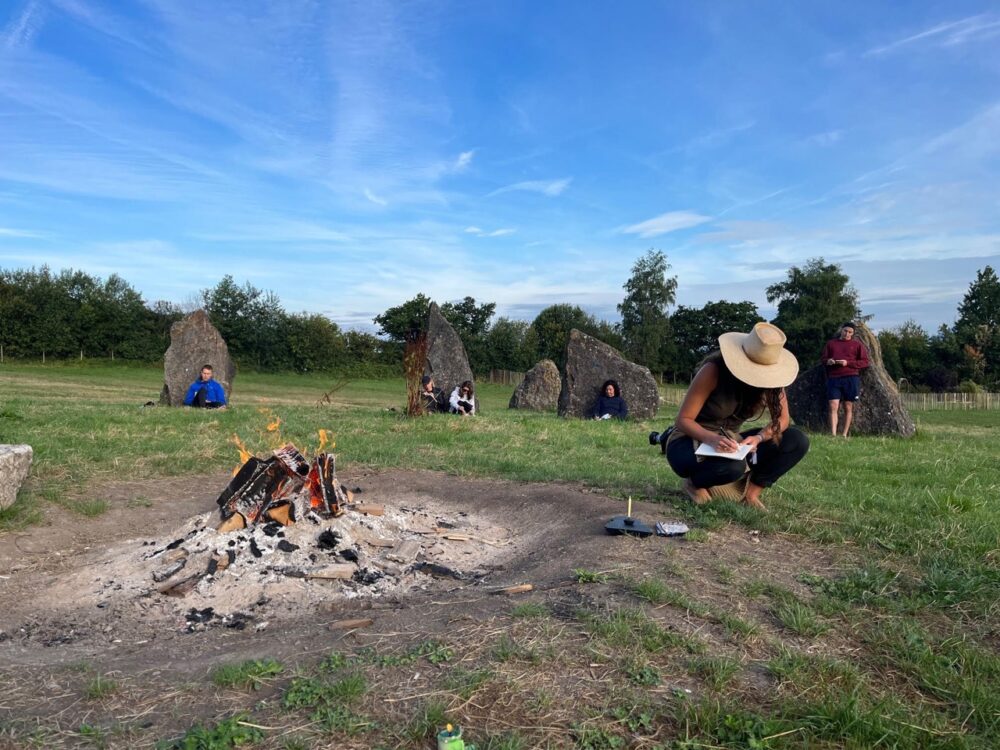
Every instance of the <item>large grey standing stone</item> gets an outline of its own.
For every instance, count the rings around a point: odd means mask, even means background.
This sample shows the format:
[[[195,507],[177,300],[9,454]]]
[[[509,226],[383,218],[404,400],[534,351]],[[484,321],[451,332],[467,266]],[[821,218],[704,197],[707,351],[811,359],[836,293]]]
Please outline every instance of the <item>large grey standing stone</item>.
[[[556,365],[552,360],[544,359],[539,362],[526,373],[524,379],[516,388],[509,402],[509,408],[516,409],[526,409],[542,411],[547,410],[553,410],[557,408],[561,385],[560,373]]]
[[[855,403],[850,434],[910,437],[916,432],[915,425],[903,403],[893,380],[885,369],[878,340],[868,327],[858,323],[854,335],[867,349],[871,365],[861,372],[861,392],[859,401]],[[819,363],[801,374],[787,390],[791,417],[798,426],[818,432],[829,432],[829,423],[825,366]],[[843,404],[841,408],[840,429],[843,425]]]
[[[0,510],[8,508],[15,502],[18,491],[29,473],[33,455],[33,451],[30,445],[18,444],[20,445],[0,445]]]
[[[160,399],[161,405],[182,406],[187,389],[200,375],[201,368],[206,364],[213,365],[214,379],[223,386],[228,404],[236,372],[236,367],[229,355],[226,343],[216,328],[212,325],[206,312],[199,309],[171,326],[171,342],[164,356],[164,384]]]
[[[566,351],[566,363],[558,405],[559,416],[588,417],[597,400],[601,386],[608,379],[616,380],[619,384],[631,418],[646,419],[656,415],[659,404],[659,392],[656,382],[648,368],[628,361],[618,350],[574,328],[570,333]]]
[[[437,387],[441,388],[446,398],[450,397],[452,390],[466,380],[474,382],[466,351],[460,337],[440,312],[437,303],[431,303],[430,307],[427,331],[427,353],[424,374],[432,377]],[[478,396],[475,400],[476,412],[480,412]]]

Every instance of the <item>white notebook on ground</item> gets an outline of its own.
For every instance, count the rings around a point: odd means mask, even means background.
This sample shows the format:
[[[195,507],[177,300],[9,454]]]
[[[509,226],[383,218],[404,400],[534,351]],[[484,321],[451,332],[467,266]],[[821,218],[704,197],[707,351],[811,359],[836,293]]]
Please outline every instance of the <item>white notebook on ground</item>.
[[[751,446],[746,444],[740,445],[736,451],[730,452],[717,452],[711,444],[707,443],[701,443],[695,453],[700,456],[725,458],[735,460],[743,460],[751,451]]]

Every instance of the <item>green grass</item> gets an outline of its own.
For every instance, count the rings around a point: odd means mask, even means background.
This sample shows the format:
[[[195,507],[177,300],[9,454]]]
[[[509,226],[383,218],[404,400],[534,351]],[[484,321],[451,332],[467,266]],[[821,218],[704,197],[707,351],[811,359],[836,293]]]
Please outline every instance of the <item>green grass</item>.
[[[282,665],[273,659],[265,660],[252,660],[237,664],[222,665],[214,669],[211,674],[211,681],[219,687],[258,690],[268,679],[279,675],[283,670]]]
[[[102,675],[98,674],[87,684],[84,694],[87,700],[95,701],[103,699],[118,693],[120,689],[120,685],[114,680]]]
[[[119,510],[102,487],[123,480],[227,471],[238,461],[231,439],[235,433],[256,453],[288,440],[311,453],[321,427],[334,433],[340,468],[427,468],[463,475],[589,485],[612,497],[665,503],[664,515],[683,518],[693,529],[686,551],[705,555],[707,571],[683,570],[670,561],[634,581],[591,570],[573,570],[581,595],[610,603],[581,613],[567,629],[544,598],[501,613],[504,631],[469,655],[461,643],[429,641],[336,654],[284,684],[275,710],[298,715],[259,723],[309,727],[304,738],[372,732],[385,747],[423,745],[466,700],[482,706],[509,700],[518,728],[496,724],[470,736],[481,747],[624,747],[644,725],[643,712],[614,715],[607,706],[563,704],[560,670],[577,670],[568,690],[591,679],[592,664],[605,668],[608,680],[657,704],[653,725],[667,727],[648,747],[668,736],[678,747],[814,747],[986,748],[1000,735],[1000,665],[995,625],[1000,597],[1000,475],[995,466],[1000,423],[996,412],[929,411],[914,414],[920,432],[911,440],[813,435],[810,455],[765,496],[768,515],[728,502],[692,508],[683,498],[679,481],[644,435],[671,422],[676,407],[667,407],[655,421],[598,424],[506,409],[511,388],[485,385],[478,389],[484,413],[475,419],[405,418],[403,381],[355,381],[336,394],[332,406],[316,403],[333,381],[322,376],[239,375],[232,409],[221,413],[138,407],[158,394],[162,373],[155,368],[56,365],[0,366],[0,442],[29,442],[35,449],[35,465],[17,503],[0,513],[0,534],[41,522],[45,509],[70,509],[84,525],[90,517]],[[770,535],[791,535],[805,544],[830,545],[848,560],[832,572],[802,571],[795,582],[772,574],[766,544]],[[394,705],[398,712],[366,717],[354,713],[364,695],[384,696],[418,672],[437,680],[428,693]],[[731,524],[760,530],[762,545],[732,561],[716,561],[714,548]],[[177,747],[199,747],[254,734],[233,720],[194,728]],[[773,680],[773,689],[744,692],[740,664]],[[108,741],[106,723],[89,719],[80,735],[95,746]],[[708,688],[695,698],[680,694],[672,685],[685,672]],[[699,587],[699,574],[733,601],[733,608],[706,599]],[[246,687],[284,675],[242,675],[236,667],[228,685]],[[529,727],[565,717],[561,737],[540,736]],[[139,495],[121,504],[137,513],[154,502]],[[272,413],[282,418],[280,435],[263,429]],[[50,730],[40,725],[17,735],[26,741]],[[546,683],[531,680],[548,669],[560,675]],[[15,729],[0,723],[0,740]],[[559,660],[548,658],[558,640]]]

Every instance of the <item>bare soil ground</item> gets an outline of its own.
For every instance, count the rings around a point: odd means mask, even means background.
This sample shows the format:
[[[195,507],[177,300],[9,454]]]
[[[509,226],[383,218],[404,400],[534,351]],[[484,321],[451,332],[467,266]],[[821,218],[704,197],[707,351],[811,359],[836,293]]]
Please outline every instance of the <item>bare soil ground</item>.
[[[127,726],[123,740],[104,740],[106,746],[143,747],[243,702],[248,709],[257,698],[216,690],[206,676],[217,665],[268,656],[291,668],[315,662],[332,649],[416,642],[430,638],[451,642],[465,638],[471,650],[489,634],[510,630],[511,597],[495,594],[496,588],[530,582],[535,590],[516,601],[543,601],[557,621],[571,622],[576,612],[637,604],[622,587],[579,586],[573,569],[613,572],[639,580],[649,571],[675,570],[679,584],[696,592],[699,603],[767,623],[774,618],[735,592],[739,583],[758,578],[807,594],[798,578],[802,572],[830,577],[847,564],[844,550],[809,545],[797,538],[759,534],[731,525],[712,532],[703,543],[677,538],[633,539],[604,533],[606,519],[624,510],[619,502],[576,486],[465,479],[432,472],[389,471],[369,474],[342,472],[344,486],[362,488],[364,501],[383,504],[388,509],[421,506],[436,515],[473,517],[480,528],[508,529],[510,543],[494,546],[474,541],[450,543],[467,547],[485,576],[471,581],[429,577],[422,588],[391,596],[320,599],[272,596],[254,613],[256,622],[267,621],[266,629],[226,627],[223,623],[190,632],[174,609],[160,607],[159,595],[90,598],[82,582],[100,576],[110,550],[141,540],[162,542],[192,517],[217,510],[214,500],[229,478],[224,474],[114,484],[92,491],[110,502],[110,510],[91,519],[48,506],[46,523],[0,538],[0,678],[6,686],[0,698],[0,747],[24,747],[25,726],[37,725],[52,746],[88,746],[76,731],[83,724]],[[721,644],[728,640],[720,626],[706,626],[675,607],[655,611],[662,626]],[[114,701],[86,693],[96,674],[112,676],[118,686]],[[670,519],[670,506],[636,503],[632,514],[651,522]],[[355,631],[331,630],[328,623],[358,616],[372,617],[373,626]],[[419,678],[415,683],[398,685],[378,698],[389,702],[420,694]]]

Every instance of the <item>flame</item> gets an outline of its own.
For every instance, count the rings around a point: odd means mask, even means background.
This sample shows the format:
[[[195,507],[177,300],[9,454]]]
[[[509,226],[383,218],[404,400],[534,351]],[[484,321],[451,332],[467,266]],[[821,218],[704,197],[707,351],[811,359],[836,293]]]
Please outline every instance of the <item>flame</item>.
[[[335,448],[335,441],[332,440],[329,432],[325,429],[318,429],[319,443],[315,452],[317,455],[323,452],[324,447],[326,447],[328,443],[331,449]]]
[[[267,424],[266,428],[267,432],[273,432],[277,431],[280,427],[282,422],[280,418],[276,415],[272,415],[272,421]]]
[[[252,456],[238,435],[234,433],[230,441],[236,446],[240,454],[240,462],[234,469],[232,473],[235,475],[239,470]]]

